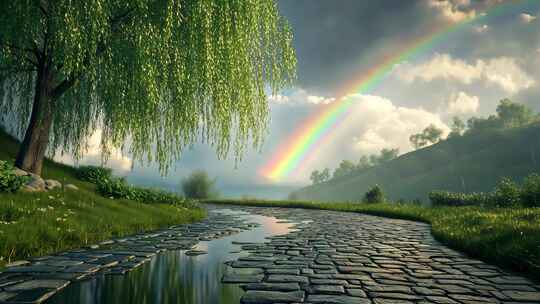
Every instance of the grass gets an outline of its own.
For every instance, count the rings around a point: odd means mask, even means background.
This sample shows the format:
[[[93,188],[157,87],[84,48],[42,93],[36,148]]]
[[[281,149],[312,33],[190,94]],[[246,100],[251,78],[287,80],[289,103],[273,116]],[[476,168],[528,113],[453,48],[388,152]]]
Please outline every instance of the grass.
[[[536,280],[540,280],[540,208],[497,208],[489,209],[478,207],[426,207],[409,204],[320,203],[304,201],[225,200],[224,200],[208,200],[207,203],[220,204],[230,204],[248,206],[257,206],[330,210],[361,213],[386,217],[425,222],[431,224],[434,237],[450,247],[464,252],[471,256],[502,267],[512,271],[516,271]]]
[[[146,204],[122,199],[114,200],[100,196],[96,191],[96,185],[78,180],[73,167],[46,160],[42,173],[42,177],[55,179],[64,184],[71,183],[79,187],[78,191],[62,189],[39,193],[0,193],[0,268],[8,261],[49,254],[60,251],[93,244],[103,240],[172,225],[190,222],[201,219],[206,215],[204,209],[194,208],[190,209],[168,204]],[[12,161],[18,148],[17,141],[0,131],[0,159]]]

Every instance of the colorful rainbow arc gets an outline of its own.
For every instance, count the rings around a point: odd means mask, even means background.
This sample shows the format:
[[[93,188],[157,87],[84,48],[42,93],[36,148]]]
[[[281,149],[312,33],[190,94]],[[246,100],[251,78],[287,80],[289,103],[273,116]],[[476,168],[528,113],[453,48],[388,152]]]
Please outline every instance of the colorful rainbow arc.
[[[288,175],[300,165],[314,149],[329,139],[330,132],[344,115],[352,104],[351,98],[347,98],[350,93],[365,94],[369,92],[382,82],[387,75],[391,73],[394,66],[404,61],[409,60],[420,54],[432,49],[448,35],[464,28],[468,25],[490,18],[501,15],[510,6],[516,3],[497,4],[484,13],[473,18],[470,18],[459,23],[442,26],[431,31],[422,37],[406,44],[400,51],[391,56],[384,58],[377,64],[367,71],[363,71],[360,77],[347,86],[340,98],[330,104],[326,105],[322,110],[309,118],[292,134],[284,144],[280,145],[278,149],[260,171],[263,176],[273,180],[277,180]],[[522,3],[529,3],[533,0],[527,0]]]

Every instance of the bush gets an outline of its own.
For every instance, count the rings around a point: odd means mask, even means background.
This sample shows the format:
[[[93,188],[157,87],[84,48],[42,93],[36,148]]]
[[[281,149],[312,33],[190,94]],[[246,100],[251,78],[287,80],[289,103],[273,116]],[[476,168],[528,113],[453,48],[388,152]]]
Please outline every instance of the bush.
[[[104,181],[112,178],[112,169],[108,168],[96,166],[82,166],[77,169],[77,177],[82,180],[97,184],[101,181]]]
[[[364,201],[366,203],[381,203],[385,201],[383,192],[382,192],[381,188],[377,185],[376,185],[365,194]]]
[[[215,182],[211,180],[208,176],[204,171],[199,170],[193,172],[190,176],[183,181],[181,185],[184,194],[187,198],[198,199],[202,199],[213,198],[218,195],[214,187]]]
[[[14,166],[9,163],[5,161],[0,160],[0,192],[15,192],[21,188],[27,181],[30,178],[26,176],[19,176],[15,174],[14,170],[15,170]]]
[[[472,193],[468,194],[462,193],[458,193],[446,191],[431,191],[428,196],[433,206],[458,206],[479,205],[483,206],[485,205],[489,205],[493,199],[493,195],[489,193]]]
[[[492,195],[492,200],[490,203],[497,207],[514,207],[520,205],[521,201],[521,191],[518,185],[508,178],[503,178],[498,184],[495,189]]]
[[[98,191],[101,195],[117,199],[127,199],[144,203],[181,204],[187,203],[182,197],[177,194],[158,189],[138,187],[128,184],[124,178],[109,178],[98,182],[97,187]]]
[[[529,207],[540,207],[540,175],[535,173],[526,177],[524,180],[520,197],[523,205]]]

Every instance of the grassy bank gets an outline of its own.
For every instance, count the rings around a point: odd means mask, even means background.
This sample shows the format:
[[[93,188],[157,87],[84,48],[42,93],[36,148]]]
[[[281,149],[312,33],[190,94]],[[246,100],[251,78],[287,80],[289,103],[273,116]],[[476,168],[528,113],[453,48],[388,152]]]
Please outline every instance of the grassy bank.
[[[249,206],[258,206],[330,210],[362,213],[387,217],[425,222],[431,224],[432,232],[436,239],[453,248],[464,252],[471,256],[529,276],[538,280],[540,279],[540,208],[500,208],[486,209],[478,207],[436,207],[432,208],[413,205],[387,204],[324,203],[289,201],[224,200],[213,200],[205,202],[216,204],[229,204]]]
[[[96,185],[77,179],[75,168],[46,160],[41,176],[58,180],[63,184],[70,183],[75,184],[80,190],[61,189],[40,193],[0,193],[0,267],[8,261],[43,255],[63,250],[94,244],[99,241],[171,225],[189,222],[203,218],[205,214],[204,210],[196,208],[189,209],[168,204],[145,204],[130,200],[106,198],[96,193]],[[0,159],[13,161],[19,144],[0,130]]]

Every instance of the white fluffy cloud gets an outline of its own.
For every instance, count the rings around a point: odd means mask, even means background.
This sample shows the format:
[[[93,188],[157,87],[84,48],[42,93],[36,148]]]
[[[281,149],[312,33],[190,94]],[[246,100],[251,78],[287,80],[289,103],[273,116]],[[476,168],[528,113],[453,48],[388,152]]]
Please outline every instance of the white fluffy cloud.
[[[448,104],[448,112],[454,115],[465,114],[469,114],[476,113],[479,107],[479,98],[476,96],[470,96],[465,93],[461,91],[456,94],[452,94],[449,99]]]
[[[527,24],[533,22],[537,17],[533,15],[526,13],[522,13],[519,15],[521,22],[522,22]]]
[[[268,97],[269,102],[276,104],[315,104],[313,105],[322,104],[328,104],[336,100],[335,98],[313,95],[309,94],[306,90],[299,88],[289,95],[272,95]]]
[[[476,15],[476,10],[471,8],[470,9],[471,0],[428,0],[427,3],[429,7],[437,10],[441,16],[450,21],[455,22],[459,22],[469,18],[474,18]]]
[[[406,152],[412,149],[409,140],[411,134],[419,132],[429,125],[433,124],[442,129],[446,135],[449,130],[448,126],[443,122],[438,114],[432,113],[420,108],[412,108],[397,106],[389,100],[379,96],[355,94],[346,97],[353,101],[348,117],[343,126],[345,137],[354,138],[353,144],[352,148],[356,155],[363,154],[377,153],[384,148],[399,148],[401,152]]]
[[[518,64],[514,58],[506,57],[499,57],[486,60],[479,59],[472,63],[453,58],[447,54],[435,54],[431,59],[426,62],[416,65],[405,63],[398,66],[396,73],[397,77],[407,82],[412,82],[418,79],[428,82],[437,79],[453,80],[465,84],[470,84],[474,81],[483,81],[488,84],[496,85],[508,93],[514,93],[533,86],[535,82],[533,78],[526,73]]]
[[[101,165],[102,161],[100,143],[101,143],[102,131],[101,129],[97,129],[87,141],[87,149],[82,158],[78,162],[78,164],[85,165]],[[127,156],[118,149],[112,149],[110,156],[105,165],[110,168],[119,173],[124,173],[131,170],[133,162],[131,158]],[[69,155],[61,155],[59,154],[54,157],[55,161],[73,165],[76,161]]]

